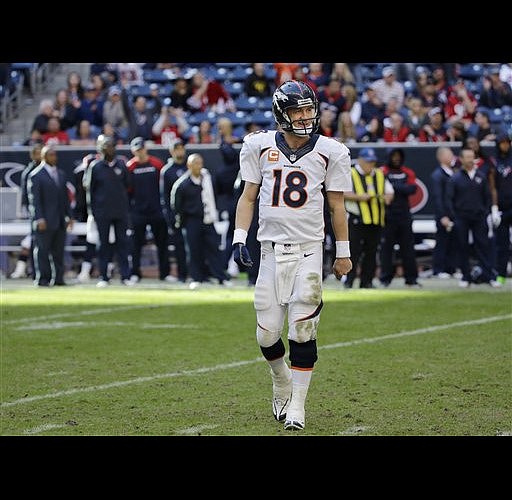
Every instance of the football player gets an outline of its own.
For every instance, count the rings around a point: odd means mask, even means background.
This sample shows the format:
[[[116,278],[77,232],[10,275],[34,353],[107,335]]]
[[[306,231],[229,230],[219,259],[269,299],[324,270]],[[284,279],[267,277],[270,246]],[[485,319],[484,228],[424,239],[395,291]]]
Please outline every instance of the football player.
[[[351,271],[347,221],[344,203],[344,191],[352,191],[350,150],[335,139],[315,134],[319,124],[319,103],[315,92],[304,82],[291,80],[281,84],[274,93],[272,109],[279,131],[257,131],[245,136],[240,155],[241,175],[246,184],[237,205],[233,249],[235,262],[248,267],[253,263],[246,246],[246,238],[253,216],[255,204],[259,203],[259,225],[257,237],[261,244],[261,260],[255,288],[254,301],[257,322],[256,337],[261,350],[269,365],[273,384],[272,408],[275,419],[284,422],[285,429],[303,429],[305,425],[305,402],[317,354],[316,336],[322,305],[322,277],[324,226],[324,188],[329,206],[336,242],[336,257],[332,269],[337,279]],[[289,367],[285,359],[286,348],[281,337],[286,313],[288,318]]]

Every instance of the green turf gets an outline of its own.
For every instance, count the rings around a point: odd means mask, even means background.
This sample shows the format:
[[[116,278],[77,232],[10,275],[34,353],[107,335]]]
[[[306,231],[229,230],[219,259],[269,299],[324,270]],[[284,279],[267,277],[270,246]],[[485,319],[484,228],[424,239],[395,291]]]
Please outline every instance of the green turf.
[[[512,377],[511,290],[352,290],[326,289],[318,339],[319,355],[307,401],[306,428],[302,433],[291,433],[273,419],[270,406],[271,384],[269,373],[255,340],[255,319],[252,303],[252,289],[237,287],[229,290],[211,287],[195,291],[167,288],[121,288],[68,287],[64,289],[38,289],[23,287],[1,289],[1,435],[271,435],[496,435],[512,433],[511,388]]]

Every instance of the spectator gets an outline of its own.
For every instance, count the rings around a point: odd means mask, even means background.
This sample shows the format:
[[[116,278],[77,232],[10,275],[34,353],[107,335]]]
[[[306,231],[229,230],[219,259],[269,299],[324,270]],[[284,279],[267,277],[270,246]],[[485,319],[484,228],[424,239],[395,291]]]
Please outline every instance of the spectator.
[[[329,79],[332,80],[334,79],[340,81],[342,86],[346,84],[355,84],[355,80],[354,76],[351,71],[349,65],[346,63],[334,63],[331,74]]]
[[[393,112],[390,116],[390,125],[384,127],[383,138],[385,142],[405,142],[409,140],[410,134],[410,130],[404,123],[404,118],[401,114],[397,112]]]
[[[40,131],[36,129],[32,130],[29,137],[24,141],[23,145],[26,146],[32,146],[37,144],[41,144],[42,146],[43,142],[42,135]]]
[[[70,145],[70,140],[69,136],[66,132],[61,130],[60,122],[59,118],[55,117],[51,117],[48,121],[48,131],[42,134],[42,140],[45,145],[49,144],[58,145]]]
[[[192,133],[188,137],[188,144],[211,144],[215,142],[215,138],[212,132],[212,126],[210,120],[202,120],[197,128],[197,132]]]
[[[324,70],[323,63],[308,63],[308,70],[307,74],[308,80],[314,84],[317,91],[321,90],[327,85],[331,78]]]
[[[129,103],[126,90],[123,90],[122,97],[125,111],[128,121],[128,138],[130,141],[137,137],[143,137],[144,140],[152,140],[153,137],[152,128],[155,121],[155,113],[147,107],[147,102],[145,97],[140,95],[136,96],[132,107]],[[158,114],[160,113],[160,109],[158,106]]]
[[[122,82],[123,87],[130,87],[136,85],[143,85],[144,83],[143,72],[141,63],[113,63],[109,65],[111,70],[113,70],[117,73],[119,82]]]
[[[67,88],[68,98],[70,102],[81,101],[84,97],[84,88],[82,84],[82,79],[79,73],[75,71],[71,71],[67,77]]]
[[[337,120],[340,112],[344,109],[346,100],[341,91],[341,82],[338,80],[333,80],[331,79],[328,84],[323,90],[318,93],[318,98],[320,105],[320,110],[327,108],[332,109],[335,113],[335,119]]]
[[[353,264],[352,270],[346,275],[345,288],[352,288],[355,279],[359,271],[360,281],[360,288],[374,288],[373,281],[376,272],[378,247],[380,242],[381,232],[385,222],[385,208],[393,199],[393,188],[389,181],[385,179],[382,169],[376,169],[377,156],[372,148],[363,148],[359,153],[357,162],[352,166],[353,192],[345,192],[345,202],[348,218],[350,241],[350,251]]]
[[[316,84],[310,79],[308,74],[304,69],[302,66],[299,66],[294,70],[292,79],[296,81],[300,81],[306,83],[308,86],[312,88],[315,93],[318,93],[318,90]]]
[[[442,97],[438,94],[432,78],[429,78],[424,86],[420,88],[419,92],[419,96],[422,102],[422,106],[428,111],[434,108],[438,107],[443,109],[446,101],[446,95],[442,93]]]
[[[334,137],[337,131],[336,128],[337,125],[336,120],[336,112],[329,108],[325,108],[320,111],[320,116],[318,133],[327,137]]]
[[[110,276],[108,270],[108,263],[112,261],[114,251],[117,255],[122,284],[129,286],[134,284],[130,279],[130,268],[128,258],[129,241],[127,236],[129,207],[128,195],[129,181],[129,173],[124,161],[116,156],[115,142],[111,138],[100,135],[97,141],[97,148],[100,154],[100,158],[94,160],[84,175],[84,185],[87,195],[88,213],[92,215],[96,224],[99,238],[98,253],[100,279],[96,285],[101,288],[108,286],[110,282]],[[112,245],[110,234],[112,225],[115,238]]]
[[[181,228],[176,226],[176,215],[171,206],[170,201],[172,188],[177,179],[187,172],[187,168],[186,164],[187,156],[184,144],[178,139],[169,149],[171,155],[160,172],[160,179],[159,188],[162,211],[167,223],[170,242],[174,248],[174,255],[176,260],[178,279],[182,284],[186,282],[188,274],[185,245]]]
[[[95,90],[96,99],[105,102],[108,97],[108,90],[107,83],[101,74],[95,74],[91,76],[91,83]]]
[[[443,103],[445,103],[447,99],[450,90],[451,80],[447,78],[443,64],[438,64],[433,67],[432,72],[432,77],[434,84],[436,94]]]
[[[101,130],[103,123],[103,113],[104,101],[96,95],[96,89],[92,83],[88,83],[84,92],[84,97],[81,101],[77,117],[78,121],[87,120],[91,125],[96,127]]]
[[[447,132],[444,120],[442,109],[438,107],[434,107],[428,111],[427,118],[428,116],[427,122],[422,127],[419,132],[419,136],[418,137],[420,142],[443,142],[448,140]]]
[[[346,144],[351,144],[357,142],[358,136],[358,132],[351,119],[350,113],[348,111],[344,111],[340,113],[337,126],[337,131],[336,135],[339,137],[340,141]],[[330,113],[333,112],[327,110],[323,110]]]
[[[374,116],[366,126],[358,131],[357,142],[384,142],[383,133],[384,129],[382,121]]]
[[[511,87],[512,87],[512,63],[505,63],[501,65],[499,74],[500,78],[500,80],[506,83]]]
[[[189,127],[188,123],[184,117],[184,113],[182,109],[178,108],[174,108],[166,106],[162,106],[160,115],[153,125],[152,129],[153,139],[156,144],[160,144],[168,148],[178,139],[182,139]]]
[[[414,139],[418,140],[420,132],[423,128],[428,122],[428,116],[419,98],[412,97],[408,100],[407,105],[407,112],[405,117],[404,124],[409,130],[409,132],[413,137]]]
[[[512,150],[510,137],[505,133],[501,133],[496,140],[496,154],[495,158],[496,178],[496,188],[498,200],[498,209],[501,214],[501,222],[496,224],[497,220],[495,218],[496,234],[497,262],[497,268],[498,276],[497,281],[501,284],[505,284],[507,273],[507,267],[511,260],[512,255],[511,251],[510,234],[512,227]]]
[[[175,80],[173,89],[170,95],[171,102],[171,106],[177,109],[181,109],[186,112],[191,110],[187,102],[191,95],[191,92],[187,83],[186,79],[182,77],[179,77]]]
[[[275,82],[275,86],[278,87],[283,83],[289,80],[293,79],[295,71],[301,64],[296,63],[273,63],[273,66],[276,72]]]
[[[456,158],[452,150],[448,147],[439,147],[436,151],[437,166],[431,175],[431,193],[434,210],[436,226],[435,241],[432,258],[432,270],[433,276],[442,279],[449,278],[455,273],[457,266],[457,240],[455,231],[452,231],[453,227],[453,223],[447,215],[448,211],[446,205],[446,187],[449,179],[454,175],[456,162]]]
[[[28,175],[27,188],[34,241],[35,273],[35,284],[41,287],[65,285],[64,278],[64,257],[66,230],[74,227],[66,184],[65,171],[57,167],[57,153],[53,146],[47,145],[41,150],[42,162]]]
[[[491,205],[490,194],[487,180],[483,174],[477,170],[475,163],[475,153],[470,147],[463,147],[459,153],[459,160],[461,164],[461,170],[455,173],[450,179],[447,184],[445,201],[447,210],[447,216],[454,225],[458,241],[458,253],[462,276],[459,286],[466,289],[472,281],[471,272],[469,230],[472,234],[474,253],[482,270],[482,281],[488,283],[494,287],[500,287],[501,283],[496,281],[497,274],[490,264],[491,258],[491,250],[488,235],[488,229],[486,219]]]
[[[383,102],[379,99],[376,92],[374,88],[366,84],[362,98],[361,113],[360,124],[364,126],[369,124],[372,119],[376,118],[380,121],[382,121],[385,115],[385,106]]]
[[[128,132],[128,122],[126,113],[121,96],[122,92],[119,86],[113,84],[108,91],[108,97],[103,106],[103,124],[109,123],[113,128],[116,135],[119,138],[124,142],[127,142]]]
[[[501,131],[501,127],[491,124],[489,114],[486,110],[481,109],[476,111],[474,119],[474,123],[471,124],[468,129],[468,135],[473,136],[477,139],[478,142],[483,141],[495,141],[496,137]]]
[[[381,269],[380,274],[380,281],[384,287],[388,287],[395,275],[393,261],[395,243],[399,245],[406,287],[421,287],[417,280],[418,274],[414,244],[414,233],[412,227],[412,217],[410,209],[409,198],[417,191],[416,176],[413,170],[404,164],[404,151],[400,148],[393,148],[389,153],[387,164],[382,167],[385,177],[392,184],[394,191],[394,198],[386,208],[385,222],[380,252]]]
[[[36,130],[42,135],[48,131],[48,122],[51,117],[54,116],[54,112],[53,101],[50,99],[43,99],[40,103],[39,108],[39,112],[34,119],[31,130]]]
[[[164,164],[159,158],[148,154],[143,138],[139,137],[131,141],[130,148],[134,157],[127,162],[127,168],[131,175],[130,202],[130,212],[133,231],[133,248],[131,281],[138,282],[142,277],[141,266],[141,257],[142,249],[146,243],[146,228],[149,226],[153,235],[158,257],[159,277],[160,281],[174,282],[178,280],[170,274],[167,225],[162,210],[159,190],[161,170]]]
[[[386,105],[389,101],[392,98],[396,99],[398,110],[403,106],[405,93],[403,84],[396,79],[395,71],[392,66],[385,66],[382,71],[382,77],[373,82],[372,87],[374,88],[378,98]]]
[[[69,100],[68,93],[66,89],[59,89],[56,93],[56,98],[54,104],[54,110],[53,115],[59,118],[62,130],[67,130],[73,127],[77,124],[77,108],[71,104]]]
[[[512,90],[511,86],[500,78],[500,69],[498,66],[494,66],[489,69],[487,75],[484,76],[482,82],[482,89],[480,93],[479,104],[491,109],[500,108],[506,105],[512,105]]]
[[[187,164],[188,171],[179,178],[172,188],[171,197],[171,206],[176,213],[178,226],[183,228],[187,251],[188,266],[193,281],[189,284],[191,289],[195,289],[203,282],[207,281],[209,272],[222,286],[231,284],[222,263],[222,255],[219,249],[220,237],[215,228],[214,223],[219,221],[216,205],[214,188],[210,174],[207,169],[203,167],[203,157],[195,152],[188,157]]]
[[[210,110],[216,113],[221,114],[227,111],[233,112],[237,110],[234,103],[230,95],[225,89],[221,83],[214,79],[210,80],[206,79],[204,75],[201,71],[197,71],[192,78],[191,95],[187,102],[193,112]]]
[[[264,63],[253,63],[252,66],[253,72],[249,74],[244,83],[244,91],[247,96],[252,96],[260,98],[271,96],[273,91],[272,82],[266,75]]]
[[[93,146],[95,145],[98,134],[91,126],[91,124],[86,120],[81,120],[78,125],[74,131],[70,139],[70,145],[81,146]]]
[[[473,121],[476,109],[478,105],[478,102],[472,93],[467,89],[463,79],[458,79],[456,83],[448,88],[447,99],[444,109],[444,113],[447,123],[451,124],[455,122],[462,122],[466,131]]]
[[[359,123],[361,116],[362,108],[361,104],[358,99],[358,95],[355,86],[351,84],[346,84],[342,87],[341,91],[345,99],[345,104],[343,110],[350,113],[351,120],[354,125],[356,125]]]
[[[463,122],[461,121],[454,121],[446,125],[446,133],[448,141],[455,142],[464,142],[468,134]]]

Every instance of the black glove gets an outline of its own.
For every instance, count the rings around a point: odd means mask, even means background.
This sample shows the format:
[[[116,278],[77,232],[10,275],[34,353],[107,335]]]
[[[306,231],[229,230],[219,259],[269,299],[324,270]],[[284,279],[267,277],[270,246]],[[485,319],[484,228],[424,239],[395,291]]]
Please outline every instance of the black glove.
[[[246,245],[239,243],[234,243],[233,246],[233,256],[234,260],[238,265],[248,267],[252,267],[253,263]]]

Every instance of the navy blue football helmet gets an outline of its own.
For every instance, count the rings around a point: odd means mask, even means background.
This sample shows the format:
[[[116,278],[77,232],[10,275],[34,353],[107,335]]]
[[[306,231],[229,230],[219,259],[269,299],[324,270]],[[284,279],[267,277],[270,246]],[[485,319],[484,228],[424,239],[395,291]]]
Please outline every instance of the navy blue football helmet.
[[[320,115],[319,104],[316,94],[311,87],[302,81],[290,80],[280,85],[275,91],[273,97],[272,111],[276,122],[284,131],[290,132],[302,136],[312,135],[318,128]],[[306,127],[301,120],[296,120],[292,122],[288,114],[288,109],[305,107],[308,106],[314,106],[315,113],[312,119],[312,125]]]

